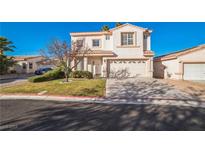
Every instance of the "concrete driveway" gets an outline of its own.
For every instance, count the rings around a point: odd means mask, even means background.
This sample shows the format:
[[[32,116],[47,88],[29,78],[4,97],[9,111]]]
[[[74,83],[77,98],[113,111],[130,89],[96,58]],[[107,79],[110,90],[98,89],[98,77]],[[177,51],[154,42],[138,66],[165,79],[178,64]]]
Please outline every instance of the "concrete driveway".
[[[108,79],[106,85],[106,97],[109,98],[124,98],[128,99],[145,98],[152,98],[182,100],[197,100],[201,99],[198,96],[182,91],[179,89],[169,84],[168,84],[162,80],[145,78],[129,78],[127,79],[120,80],[114,79]]]

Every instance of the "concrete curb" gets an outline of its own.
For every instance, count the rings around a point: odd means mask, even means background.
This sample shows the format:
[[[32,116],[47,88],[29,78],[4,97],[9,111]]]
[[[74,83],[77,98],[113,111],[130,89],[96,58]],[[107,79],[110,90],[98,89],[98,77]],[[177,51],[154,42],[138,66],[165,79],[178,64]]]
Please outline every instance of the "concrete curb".
[[[85,103],[91,103],[110,104],[131,104],[136,105],[136,104],[140,105],[144,104],[163,105],[179,106],[183,106],[200,107],[205,108],[205,101],[191,100],[180,100],[168,99],[150,98],[138,98],[134,99],[112,98],[108,98],[90,97],[84,97],[66,96],[49,96],[43,95],[45,96],[31,95],[0,95],[0,100],[35,100],[52,101],[65,102],[70,103],[68,102]]]

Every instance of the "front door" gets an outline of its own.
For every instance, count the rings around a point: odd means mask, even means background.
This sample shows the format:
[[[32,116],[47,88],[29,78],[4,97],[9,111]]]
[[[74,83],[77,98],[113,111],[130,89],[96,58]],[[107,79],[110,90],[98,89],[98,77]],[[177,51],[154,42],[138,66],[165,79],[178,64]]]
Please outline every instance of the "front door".
[[[101,73],[101,67],[102,63],[101,65],[101,59],[95,59],[93,62],[93,66],[94,70],[93,68],[94,72],[93,71],[94,75],[100,75]]]
[[[96,58],[89,58],[88,61],[88,71],[92,72],[94,76],[97,75],[99,75],[97,76],[101,75],[101,70],[102,62],[102,58],[98,57],[94,57]]]
[[[95,73],[96,75],[100,75],[101,73],[101,64],[96,64],[95,67],[96,72]]]

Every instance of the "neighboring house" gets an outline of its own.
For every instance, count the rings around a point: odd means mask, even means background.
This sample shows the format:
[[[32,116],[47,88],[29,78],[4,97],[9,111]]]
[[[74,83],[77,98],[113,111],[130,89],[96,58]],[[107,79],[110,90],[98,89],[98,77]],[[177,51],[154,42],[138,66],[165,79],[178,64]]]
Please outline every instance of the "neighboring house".
[[[16,73],[33,73],[39,68],[47,67],[51,67],[51,65],[45,64],[42,63],[45,61],[44,57],[40,56],[14,56],[14,61],[16,62],[14,66],[11,69],[10,67],[10,71],[15,69]]]
[[[205,80],[205,45],[201,45],[195,47],[176,52],[161,56],[154,59],[154,77],[161,78],[170,79],[174,79],[193,80]]]
[[[92,72],[94,76],[109,77],[125,76],[128,77],[153,77],[153,58],[154,54],[151,50],[151,40],[150,36],[152,31],[146,28],[143,28],[133,25],[127,23],[115,28],[108,30],[110,31],[92,32],[80,32],[70,33],[71,37],[71,41],[76,42],[83,46],[88,46],[91,52],[83,57],[79,57],[81,61],[80,62],[75,69],[78,70],[84,70]],[[74,61],[70,63],[73,67],[75,62]]]

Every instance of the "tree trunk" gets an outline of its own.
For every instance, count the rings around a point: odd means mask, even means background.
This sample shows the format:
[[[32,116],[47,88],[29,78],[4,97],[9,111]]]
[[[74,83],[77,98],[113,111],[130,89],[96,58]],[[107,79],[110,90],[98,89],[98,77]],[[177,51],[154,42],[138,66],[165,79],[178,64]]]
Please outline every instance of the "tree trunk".
[[[68,82],[68,77],[67,73],[65,74],[66,82]]]

